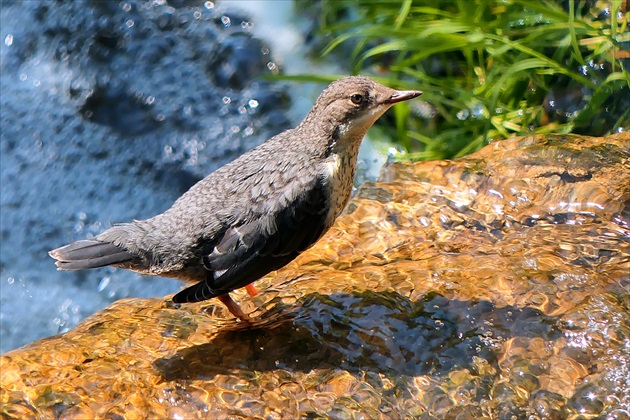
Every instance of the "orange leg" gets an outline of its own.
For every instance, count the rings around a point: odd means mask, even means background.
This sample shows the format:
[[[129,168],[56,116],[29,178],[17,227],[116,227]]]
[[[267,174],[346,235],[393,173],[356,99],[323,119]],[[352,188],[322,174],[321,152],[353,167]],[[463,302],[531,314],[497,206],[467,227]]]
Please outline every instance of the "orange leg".
[[[227,294],[218,296],[218,298],[227,308],[232,314],[241,320],[245,322],[249,322],[251,321],[248,315],[245,314],[234,300]]]
[[[254,296],[258,295],[259,292],[258,291],[253,284],[248,284],[250,285],[245,286],[246,290],[249,295],[249,296],[254,297]]]

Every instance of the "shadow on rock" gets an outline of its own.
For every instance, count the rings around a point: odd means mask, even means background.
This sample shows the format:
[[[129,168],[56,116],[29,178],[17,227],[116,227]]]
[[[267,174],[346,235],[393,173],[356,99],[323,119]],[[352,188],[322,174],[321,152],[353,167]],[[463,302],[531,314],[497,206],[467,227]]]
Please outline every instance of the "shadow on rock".
[[[432,293],[415,302],[395,292],[378,293],[362,292],[325,295],[315,293],[304,296],[302,304],[296,312],[286,312],[288,308],[277,305],[253,325],[221,332],[209,343],[193,346],[177,352],[173,357],[157,359],[153,364],[165,380],[188,379],[207,379],[233,370],[268,371],[279,369],[308,372],[314,369],[339,368],[355,371],[387,372],[414,376],[428,373],[443,374],[456,369],[468,368],[472,370],[473,357],[481,357],[491,364],[496,364],[501,343],[514,336],[535,337],[551,340],[558,338],[560,333],[555,326],[557,320],[530,308],[519,309],[514,307],[496,308],[487,301],[472,302],[448,299],[438,294]]]

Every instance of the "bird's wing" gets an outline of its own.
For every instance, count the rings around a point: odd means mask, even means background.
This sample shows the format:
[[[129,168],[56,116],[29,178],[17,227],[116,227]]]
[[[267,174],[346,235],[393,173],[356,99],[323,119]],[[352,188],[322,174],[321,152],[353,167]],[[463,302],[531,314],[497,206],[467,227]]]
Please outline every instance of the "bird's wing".
[[[309,247],[324,233],[327,214],[327,191],[322,182],[316,181],[312,187],[300,194],[294,202],[270,216],[267,216],[228,228],[220,241],[209,255],[204,258],[204,264],[209,271],[206,280],[184,290],[174,296],[173,301],[177,303],[188,302],[195,302],[212,298],[247,285],[268,273],[284,266]],[[274,219],[270,220],[264,219],[269,217]]]

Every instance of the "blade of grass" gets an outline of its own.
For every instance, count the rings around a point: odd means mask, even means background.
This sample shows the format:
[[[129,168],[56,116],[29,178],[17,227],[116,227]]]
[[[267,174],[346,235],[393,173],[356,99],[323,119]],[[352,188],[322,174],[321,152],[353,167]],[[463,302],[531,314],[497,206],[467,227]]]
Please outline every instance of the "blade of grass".
[[[409,13],[412,4],[412,0],[406,0],[402,3],[399,14],[397,17],[396,16],[394,29],[396,30],[400,29],[405,22]]]

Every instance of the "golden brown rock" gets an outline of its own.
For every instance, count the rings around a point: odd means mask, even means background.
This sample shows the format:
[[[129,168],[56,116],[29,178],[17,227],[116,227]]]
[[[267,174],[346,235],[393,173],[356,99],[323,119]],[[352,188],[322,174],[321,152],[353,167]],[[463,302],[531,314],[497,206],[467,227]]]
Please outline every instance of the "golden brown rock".
[[[347,210],[323,240],[292,263],[257,283],[264,292],[252,299],[239,295],[244,311],[259,319],[252,327],[236,323],[222,306],[206,302],[177,308],[160,299],[125,299],[84,321],[71,332],[37,342],[2,355],[0,373],[2,413],[7,418],[43,417],[48,418],[296,418],[302,416],[327,416],[335,418],[403,418],[418,416],[473,418],[565,418],[573,416],[623,418],[630,412],[630,230],[628,226],[630,194],[630,135],[625,133],[605,138],[569,136],[532,136],[499,141],[468,157],[452,161],[390,165],[384,172],[383,181],[364,185]]]

